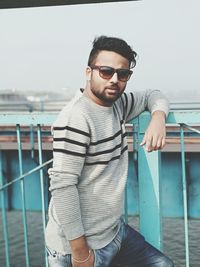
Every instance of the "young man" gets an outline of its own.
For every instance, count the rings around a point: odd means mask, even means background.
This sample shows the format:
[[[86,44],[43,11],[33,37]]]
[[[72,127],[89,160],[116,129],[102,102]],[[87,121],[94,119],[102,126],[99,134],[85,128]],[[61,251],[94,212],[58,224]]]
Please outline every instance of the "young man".
[[[53,167],[48,171],[51,179],[50,188],[52,196],[49,207],[49,220],[46,230],[46,242],[50,266],[75,267],[108,267],[112,266],[147,267],[170,267],[174,265],[168,258],[145,241],[143,236],[124,223],[122,218],[124,191],[127,178],[128,162],[128,148],[126,138],[125,123],[138,115],[146,109],[151,112],[152,118],[141,145],[146,145],[146,150],[151,151],[162,148],[165,143],[165,118],[168,113],[168,103],[165,97],[157,90],[140,92],[124,93],[128,81],[132,73],[132,69],[136,63],[136,54],[124,40],[116,38],[102,36],[93,41],[93,47],[90,54],[86,71],[87,84],[84,90],[79,91],[72,101],[62,110],[53,126],[54,140],[54,154]]]

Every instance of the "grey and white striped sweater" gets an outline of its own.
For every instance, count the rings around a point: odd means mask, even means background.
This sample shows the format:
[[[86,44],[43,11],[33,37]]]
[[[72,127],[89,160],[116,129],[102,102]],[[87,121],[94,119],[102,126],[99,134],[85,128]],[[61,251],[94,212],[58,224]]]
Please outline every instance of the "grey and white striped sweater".
[[[52,196],[49,207],[49,220],[46,229],[46,244],[51,248],[63,254],[68,254],[72,252],[68,241],[85,235],[88,243],[91,248],[96,249],[101,248],[108,244],[115,236],[118,230],[118,223],[123,211],[123,206],[124,190],[127,178],[128,162],[128,149],[125,128],[125,123],[137,116],[146,109],[152,113],[156,110],[161,110],[168,114],[168,100],[157,90],[152,91],[148,90],[141,92],[125,93],[116,101],[112,107],[99,106],[80,91],[76,95],[72,101],[62,110],[53,126],[53,134],[54,138],[53,147],[53,167],[49,169],[50,183],[50,189]]]

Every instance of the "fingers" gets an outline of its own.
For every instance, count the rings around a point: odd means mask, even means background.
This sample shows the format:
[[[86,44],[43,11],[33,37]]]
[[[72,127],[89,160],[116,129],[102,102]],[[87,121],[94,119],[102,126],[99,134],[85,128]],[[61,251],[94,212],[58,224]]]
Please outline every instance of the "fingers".
[[[145,146],[145,150],[149,152],[158,150],[162,149],[165,145],[165,136],[160,137],[156,136],[151,136],[145,135],[141,143],[139,144],[142,146],[146,145]]]
[[[165,124],[165,120],[159,116],[152,116],[152,118],[145,133],[144,137],[140,145],[143,146],[145,145],[145,150],[149,152],[158,150],[163,148],[165,144],[166,130]]]
[[[161,145],[161,149],[164,148],[164,147],[166,143],[166,138],[163,138],[162,141]]]
[[[140,146],[142,146],[146,144],[146,141],[147,137],[146,132],[144,136],[144,137],[141,143],[140,142]]]

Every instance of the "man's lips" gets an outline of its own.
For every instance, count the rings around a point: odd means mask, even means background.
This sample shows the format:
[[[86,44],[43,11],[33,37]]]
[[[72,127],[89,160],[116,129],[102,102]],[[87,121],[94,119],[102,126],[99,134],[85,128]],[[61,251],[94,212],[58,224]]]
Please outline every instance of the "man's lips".
[[[119,92],[121,92],[117,89],[115,89],[111,88],[113,89],[107,88],[106,90],[107,94],[111,96],[115,96],[119,95]]]
[[[106,87],[106,89],[114,92],[114,91],[117,92],[115,91],[120,91],[119,87]]]

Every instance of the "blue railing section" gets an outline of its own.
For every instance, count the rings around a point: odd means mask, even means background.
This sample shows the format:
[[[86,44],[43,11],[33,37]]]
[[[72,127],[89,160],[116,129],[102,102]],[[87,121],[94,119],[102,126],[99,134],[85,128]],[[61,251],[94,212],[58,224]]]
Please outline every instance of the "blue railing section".
[[[149,113],[144,113],[133,122],[134,128],[138,129],[137,132],[135,151],[138,150],[138,170],[139,192],[139,202],[140,230],[145,236],[148,241],[158,248],[162,250],[162,216],[161,201],[160,178],[160,173],[161,163],[160,156],[161,152],[158,151],[151,153],[146,152],[143,148],[138,145],[142,140],[150,119]],[[189,258],[188,223],[187,191],[185,159],[184,136],[184,129],[188,129],[194,133],[200,134],[200,131],[188,125],[200,125],[200,111],[186,111],[182,111],[170,112],[169,116],[167,120],[167,124],[175,124],[180,126],[181,151],[182,167],[182,188],[183,198],[184,216],[185,238],[185,247],[186,267],[190,266]]]
[[[51,125],[55,119],[56,115],[50,114],[22,114],[18,115],[10,114],[2,114],[0,117],[0,124],[4,126],[9,125],[16,125],[16,130],[18,150],[19,170],[19,176],[11,181],[12,182],[4,183],[4,180],[2,166],[2,151],[0,151],[1,158],[0,167],[1,165],[0,182],[1,205],[2,209],[2,220],[5,245],[6,267],[10,266],[9,243],[7,222],[5,202],[6,190],[7,188],[15,183],[19,182],[21,187],[22,209],[22,215],[24,234],[24,238],[26,267],[30,266],[29,254],[28,239],[28,234],[26,214],[26,209],[25,202],[26,194],[24,186],[24,179],[28,177],[32,173],[39,170],[40,174],[41,196],[42,222],[43,220],[43,231],[44,233],[46,222],[45,197],[44,196],[44,178],[42,168],[52,162],[52,160],[43,163],[42,156],[42,148],[41,129],[41,125]],[[22,142],[21,141],[21,127],[22,125],[34,127],[37,127],[37,138],[39,159],[39,163],[37,167],[33,169],[26,173],[23,172]],[[33,153],[33,146],[34,148],[33,139],[33,131],[29,131],[31,132],[31,147],[32,145],[31,153]],[[48,266],[47,257],[44,247],[45,266]]]
[[[10,267],[10,260],[8,230],[6,199],[8,188],[16,183],[20,183],[22,206],[22,214],[24,234],[24,242],[25,246],[24,250],[26,261],[26,267],[30,266],[28,238],[28,229],[26,215],[26,192],[24,184],[25,179],[34,172],[39,171],[41,196],[41,203],[43,230],[45,229],[46,221],[45,191],[44,182],[44,175],[43,168],[52,163],[52,159],[43,163],[43,157],[42,126],[50,126],[56,118],[57,114],[35,113],[27,114],[0,114],[0,126],[6,126],[10,125],[15,126],[15,133],[9,133],[16,135],[16,140],[18,148],[19,176],[6,183],[3,173],[3,151],[0,151],[0,192],[2,219],[2,224],[4,236],[5,250],[6,267]],[[150,119],[149,113],[145,112],[133,121],[133,130],[132,134],[134,147],[134,156],[133,160],[137,161],[138,165],[139,201],[140,230],[145,236],[148,241],[158,248],[162,250],[162,221],[161,194],[160,186],[161,152],[159,151],[148,153],[139,145],[143,138],[146,129]],[[193,111],[188,110],[178,111],[171,111],[167,120],[167,125],[178,125],[180,128],[182,175],[182,186],[184,213],[185,241],[185,247],[186,267],[190,267],[189,252],[188,227],[187,200],[187,188],[186,177],[185,154],[184,140],[185,134],[185,128],[192,134],[200,135],[200,131],[194,127],[200,124],[200,111],[197,110]],[[22,131],[21,128],[25,126],[30,128],[30,145],[31,157],[34,157],[35,149],[35,143],[37,141],[38,163],[36,167],[24,173],[23,162]],[[128,220],[127,198],[128,198],[126,190],[125,203],[125,220]],[[48,266],[47,258],[44,245],[45,266]],[[37,134],[37,140],[35,141],[35,131]]]

